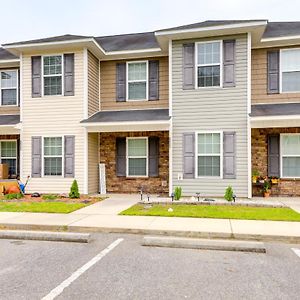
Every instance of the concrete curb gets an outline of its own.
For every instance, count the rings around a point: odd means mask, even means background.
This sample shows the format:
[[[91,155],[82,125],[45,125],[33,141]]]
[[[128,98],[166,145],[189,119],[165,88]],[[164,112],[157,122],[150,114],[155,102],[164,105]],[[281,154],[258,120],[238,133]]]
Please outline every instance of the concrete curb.
[[[195,249],[209,250],[230,251],[249,252],[262,253],[266,253],[266,249],[263,242],[253,242],[233,240],[216,240],[198,239],[170,237],[147,236],[143,238],[142,244],[143,246],[160,247],[178,248]]]
[[[60,232],[37,231],[36,231],[7,230],[4,230],[0,231],[0,239],[29,240],[52,241],[69,242],[88,243],[90,239],[90,234],[86,233],[82,233]]]
[[[0,226],[0,231],[3,230],[24,230],[65,232],[84,233],[115,233],[134,234],[151,235],[170,236],[181,237],[198,238],[221,239],[228,239],[232,240],[236,239],[241,240],[264,241],[291,243],[300,244],[300,236],[269,235],[257,234],[240,234],[217,232],[209,232],[174,230],[145,229],[133,228],[94,227],[80,226],[76,226],[42,225],[20,224],[5,224],[1,223]]]

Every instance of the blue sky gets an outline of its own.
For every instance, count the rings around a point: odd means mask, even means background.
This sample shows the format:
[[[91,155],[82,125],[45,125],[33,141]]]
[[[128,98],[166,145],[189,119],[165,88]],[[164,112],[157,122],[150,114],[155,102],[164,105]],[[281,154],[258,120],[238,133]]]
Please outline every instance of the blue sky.
[[[197,22],[209,19],[268,19],[273,21],[294,20],[300,20],[299,13],[300,3],[296,0],[285,0],[283,9],[281,0],[216,0],[212,1],[194,0],[107,0],[53,0],[49,1],[37,0],[13,0],[5,1],[1,0],[1,18],[0,43],[11,42],[64,34],[69,33],[83,35],[93,35],[97,36],[126,33],[150,31],[158,29]]]

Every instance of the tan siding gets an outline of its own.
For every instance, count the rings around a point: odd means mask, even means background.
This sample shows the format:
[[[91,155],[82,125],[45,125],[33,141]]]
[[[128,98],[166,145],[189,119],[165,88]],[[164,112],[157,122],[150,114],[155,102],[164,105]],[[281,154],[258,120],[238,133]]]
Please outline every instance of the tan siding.
[[[263,103],[274,103],[295,102],[300,102],[300,93],[290,93],[272,94],[268,95],[267,90],[267,51],[272,50],[279,49],[277,48],[270,48],[266,49],[256,49],[252,50],[252,80],[251,78],[252,86],[252,104]]]
[[[4,107],[6,106],[1,107],[0,105],[0,115],[19,115],[20,113],[20,108],[17,106],[10,106]]]
[[[173,170],[173,186],[181,186],[185,195],[194,195],[199,191],[202,195],[211,196],[223,196],[227,186],[231,185],[236,193],[241,197],[247,197],[248,187],[247,120],[247,39],[246,35],[227,38],[236,38],[236,86],[225,88],[204,88],[189,90],[182,90],[183,53],[182,48],[183,41],[174,41],[172,47],[173,63],[172,67],[173,101],[172,105],[173,125],[172,140]],[[199,178],[178,180],[178,174],[183,174],[183,133],[189,132],[194,133],[198,131],[236,131],[236,179],[206,178]]]
[[[101,106],[101,110],[113,110],[132,109],[155,108],[168,108],[169,99],[168,90],[168,57],[161,57],[157,58],[147,58],[147,60],[155,59],[159,59],[159,100],[155,101],[140,101],[120,102],[116,102],[116,63],[120,61],[102,61],[100,64],[100,75],[101,89],[100,93],[101,95],[100,102]]]
[[[27,176],[31,174],[31,136],[43,136],[50,135],[54,136],[69,135],[75,135],[75,177],[78,182],[80,192],[82,193],[84,188],[84,144],[85,130],[81,127],[79,123],[83,118],[83,94],[84,88],[83,84],[84,80],[83,71],[83,50],[72,51],[75,55],[75,96],[48,96],[37,98],[31,98],[31,56],[27,54],[23,56],[23,84],[24,88],[22,92],[23,98],[23,125],[22,140],[23,160],[23,171],[21,175],[24,181]],[[47,176],[49,177],[31,178],[30,182],[27,187],[28,193],[33,192],[60,193],[69,191],[73,178],[65,178],[58,176]],[[35,53],[32,55],[38,55],[41,53]],[[45,54],[53,54],[49,52]]]
[[[99,79],[100,74],[99,73],[99,61],[92,53],[88,52],[88,114],[89,116],[93,114],[98,111],[99,111]]]
[[[91,193],[98,193],[99,191],[99,171],[98,166],[99,156],[98,133],[89,133],[88,136],[88,192]]]

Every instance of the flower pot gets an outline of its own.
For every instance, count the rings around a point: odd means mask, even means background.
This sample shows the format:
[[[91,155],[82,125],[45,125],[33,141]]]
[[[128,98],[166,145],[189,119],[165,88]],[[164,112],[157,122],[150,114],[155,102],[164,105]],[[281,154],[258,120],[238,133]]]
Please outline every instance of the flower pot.
[[[265,198],[270,197],[270,192],[264,192],[263,195]]]

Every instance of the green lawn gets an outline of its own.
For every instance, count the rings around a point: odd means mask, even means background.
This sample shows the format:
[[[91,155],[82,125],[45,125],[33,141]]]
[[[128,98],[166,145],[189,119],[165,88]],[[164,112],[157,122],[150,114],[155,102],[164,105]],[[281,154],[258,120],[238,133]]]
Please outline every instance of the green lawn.
[[[147,206],[149,205],[137,204],[120,213],[121,215],[142,216],[152,216],[175,217],[185,217],[208,218],[236,219],[257,220],[292,221],[300,221],[300,214],[289,208],[275,208],[257,207],[235,206],[195,205],[154,205],[148,209]],[[168,212],[169,207],[173,208],[173,212]]]
[[[52,213],[65,213],[63,214],[69,213],[84,207],[88,205],[89,204],[79,203],[75,203],[55,202],[0,202],[0,212],[29,212]]]

